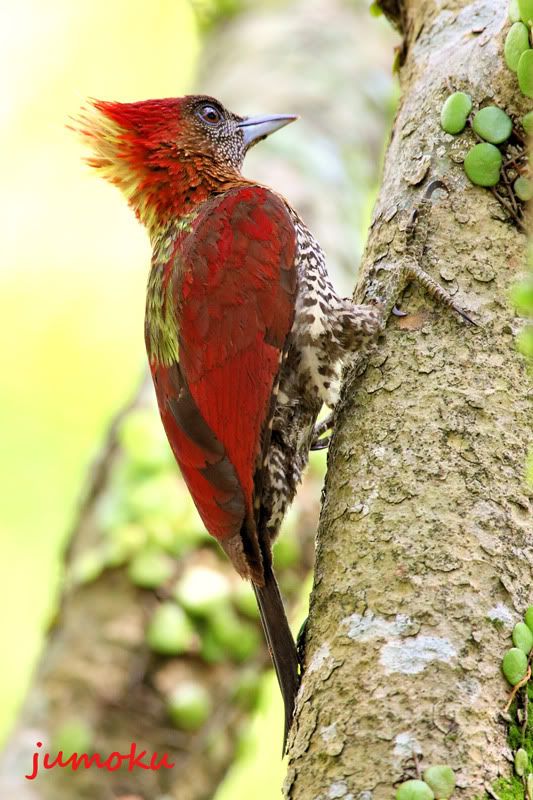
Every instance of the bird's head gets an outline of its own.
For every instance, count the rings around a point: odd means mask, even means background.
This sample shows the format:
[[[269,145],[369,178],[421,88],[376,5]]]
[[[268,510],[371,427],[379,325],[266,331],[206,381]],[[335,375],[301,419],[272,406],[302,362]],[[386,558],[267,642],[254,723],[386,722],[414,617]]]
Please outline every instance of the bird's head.
[[[126,103],[93,100],[77,119],[77,129],[94,153],[88,161],[104,178],[118,186],[143,223],[150,228],[170,215],[179,216],[225,184],[239,176],[245,154],[251,146],[298,117],[291,115],[273,115],[242,117],[232,113],[213,97],[191,95],[186,97]]]

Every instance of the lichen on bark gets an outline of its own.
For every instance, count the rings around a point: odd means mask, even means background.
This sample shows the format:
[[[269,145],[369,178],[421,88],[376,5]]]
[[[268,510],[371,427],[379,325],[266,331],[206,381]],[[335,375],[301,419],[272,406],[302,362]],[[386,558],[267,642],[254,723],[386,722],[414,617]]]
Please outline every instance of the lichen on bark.
[[[291,740],[285,796],[291,800],[391,798],[398,783],[415,775],[413,753],[421,764],[447,763],[456,771],[459,797],[477,797],[500,776],[510,775],[507,725],[500,715],[508,692],[499,667],[512,628],[531,601],[533,552],[531,488],[525,482],[526,453],[533,423],[530,385],[524,361],[516,351],[514,335],[520,326],[508,300],[509,288],[525,265],[526,239],[489,191],[470,185],[461,164],[470,133],[460,141],[442,132],[439,123],[440,107],[452,89],[467,91],[478,105],[491,101],[520,118],[528,108],[502,58],[508,11],[500,0],[438,2],[431,0],[404,0],[401,4],[405,58],[400,74],[402,97],[386,159],[381,191],[374,213],[356,298],[364,298],[365,276],[371,268],[404,257],[404,231],[429,182],[440,178],[448,190],[435,193],[420,265],[449,290],[479,325],[469,326],[413,288],[401,301],[408,317],[392,318],[362,377],[355,368],[346,381],[330,451],[307,636],[306,666]]]

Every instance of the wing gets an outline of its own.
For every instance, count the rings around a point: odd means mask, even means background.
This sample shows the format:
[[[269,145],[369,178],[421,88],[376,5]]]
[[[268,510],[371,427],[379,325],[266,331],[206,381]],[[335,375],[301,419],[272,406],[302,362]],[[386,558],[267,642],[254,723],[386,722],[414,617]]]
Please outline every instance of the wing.
[[[274,407],[272,397],[280,367],[281,358],[293,323],[297,282],[295,262],[295,229],[284,202],[276,195],[260,186],[235,188],[209,203],[194,221],[176,256],[179,260],[173,288],[179,331],[179,363],[158,370],[158,397],[167,434],[202,519],[210,533],[229,546],[229,538],[241,535],[232,549],[244,547],[245,562],[260,561],[256,543],[245,538],[255,536],[254,483]],[[234,563],[240,556],[226,548]]]

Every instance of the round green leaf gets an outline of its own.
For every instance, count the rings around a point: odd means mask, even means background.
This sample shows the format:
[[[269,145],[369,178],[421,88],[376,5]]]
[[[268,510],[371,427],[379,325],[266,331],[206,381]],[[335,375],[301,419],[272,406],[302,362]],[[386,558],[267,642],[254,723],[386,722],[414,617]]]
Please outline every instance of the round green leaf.
[[[533,22],[533,0],[518,0],[518,8],[521,20],[526,24],[531,26]]]
[[[507,651],[504,656],[502,662],[502,670],[505,677],[510,684],[514,686],[524,678],[527,672],[527,657],[523,650],[515,647]]]
[[[455,776],[452,768],[447,765],[433,765],[424,770],[423,777],[425,781],[431,788],[437,800],[447,800],[452,794],[455,788]]]
[[[521,281],[513,286],[511,292],[511,296],[513,303],[520,313],[526,316],[533,316],[533,273],[530,273]],[[533,605],[526,610],[525,619],[525,623],[533,633]]]
[[[407,780],[398,787],[396,794],[396,800],[434,800],[434,794],[431,788],[424,781],[418,780]]]
[[[256,652],[260,644],[260,638],[256,627],[242,620],[236,615],[231,606],[227,607],[221,606],[213,609],[207,620],[210,629],[215,639],[232,659],[239,662],[244,662]]]
[[[159,550],[149,549],[145,549],[136,554],[129,564],[128,571],[128,575],[131,581],[136,585],[143,588],[154,589],[165,583],[171,576],[174,570],[174,562],[166,555]]]
[[[533,97],[533,50],[529,49],[522,53],[519,60],[517,69],[518,81],[521,92],[528,97]]]
[[[529,760],[527,752],[523,748],[519,748],[515,754],[514,761],[514,765],[515,771],[517,776],[522,777],[526,772],[528,768],[529,764]]]
[[[524,622],[519,622],[514,627],[512,634],[512,638],[513,644],[527,655],[528,655],[533,647],[533,633]]]
[[[482,109],[474,116],[473,123],[473,128],[480,137],[493,144],[499,144],[508,139],[512,131],[512,122],[509,116],[501,109],[493,105]]]
[[[472,183],[482,186],[494,186],[499,182],[502,157],[500,151],[493,144],[485,143],[481,143],[474,146],[468,153],[465,158],[464,164],[465,172]]]
[[[86,722],[80,719],[73,718],[64,722],[54,735],[52,741],[50,752],[55,754],[62,751],[65,758],[69,758],[73,753],[81,754],[90,752],[93,742],[93,732]]]
[[[524,616],[524,620],[526,624],[530,629],[533,633],[533,605],[528,607],[526,611]]]
[[[194,566],[188,569],[177,584],[173,592],[174,596],[190,614],[206,617],[213,611],[224,605],[229,600],[231,588],[228,578],[220,572],[208,567]]]
[[[524,129],[528,135],[533,135],[533,111],[523,116],[521,121]]]
[[[520,13],[518,5],[518,0],[510,0],[509,7],[509,18],[513,23],[520,20]]]
[[[530,201],[533,197],[533,182],[529,179],[525,177],[521,176],[514,181],[514,191],[518,198],[525,202]]]
[[[167,700],[167,711],[175,726],[183,730],[192,731],[198,730],[208,719],[212,709],[211,697],[208,692],[201,684],[194,682],[183,682],[177,686]]]
[[[149,624],[147,632],[147,641],[149,646],[154,652],[164,655],[175,655],[183,653],[190,649],[194,634],[191,624],[182,609],[172,602],[163,602],[156,610]]]
[[[529,31],[526,25],[521,22],[515,22],[508,32],[505,43],[504,52],[506,64],[513,73],[517,71],[519,60],[523,52],[529,49]]]
[[[446,99],[441,111],[441,126],[445,132],[452,134],[460,133],[464,129],[469,114],[472,108],[472,102],[470,96],[462,92],[455,92]]]

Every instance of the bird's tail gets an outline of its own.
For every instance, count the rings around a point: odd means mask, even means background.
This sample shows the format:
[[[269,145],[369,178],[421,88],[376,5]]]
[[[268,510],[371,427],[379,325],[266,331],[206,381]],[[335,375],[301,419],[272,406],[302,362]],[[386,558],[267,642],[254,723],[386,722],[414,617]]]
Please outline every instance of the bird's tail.
[[[252,583],[260,611],[261,620],[283,698],[285,711],[285,719],[283,749],[285,755],[287,738],[293,716],[295,701],[299,686],[299,661],[296,646],[288,622],[277,582],[271,567],[265,569],[265,581],[263,586]]]

